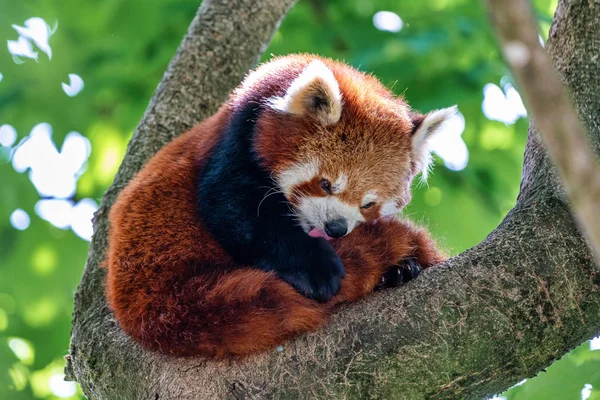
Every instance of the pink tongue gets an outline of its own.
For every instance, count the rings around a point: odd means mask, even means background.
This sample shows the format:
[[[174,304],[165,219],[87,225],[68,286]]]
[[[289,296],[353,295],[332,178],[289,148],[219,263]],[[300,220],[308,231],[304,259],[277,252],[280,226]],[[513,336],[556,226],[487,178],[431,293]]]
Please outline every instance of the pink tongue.
[[[326,240],[330,240],[333,239],[320,230],[316,228],[314,228],[307,234],[312,237],[322,237],[326,239]]]

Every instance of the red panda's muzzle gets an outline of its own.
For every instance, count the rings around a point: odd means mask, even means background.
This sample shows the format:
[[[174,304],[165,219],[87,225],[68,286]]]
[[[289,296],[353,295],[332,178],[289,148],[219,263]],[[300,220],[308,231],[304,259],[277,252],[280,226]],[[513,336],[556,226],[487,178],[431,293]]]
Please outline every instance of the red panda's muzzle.
[[[333,238],[339,238],[345,236],[348,231],[348,226],[347,221],[343,218],[339,218],[327,221],[324,225],[324,229],[327,235]]]

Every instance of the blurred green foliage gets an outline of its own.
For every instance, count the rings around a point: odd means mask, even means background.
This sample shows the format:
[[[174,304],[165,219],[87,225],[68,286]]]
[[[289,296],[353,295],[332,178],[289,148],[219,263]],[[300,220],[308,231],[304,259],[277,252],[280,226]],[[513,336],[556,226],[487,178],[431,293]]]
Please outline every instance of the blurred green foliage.
[[[388,0],[300,0],[281,26],[264,58],[294,52],[311,52],[343,60],[377,76],[399,94],[403,94],[412,106],[423,111],[458,104],[466,122],[463,138],[469,150],[469,165],[459,172],[446,169],[440,159],[428,185],[415,186],[413,202],[404,214],[428,226],[452,255],[480,242],[499,222],[516,201],[528,121],[520,118],[514,125],[490,120],[482,113],[483,87],[488,83],[502,86],[510,81],[495,44],[481,3],[464,0],[426,0],[419,2]],[[0,48],[0,125],[9,124],[17,130],[17,144],[41,121],[53,126],[53,141],[59,149],[69,131],[78,131],[90,140],[92,149],[85,173],[79,178],[74,201],[89,197],[99,202],[119,166],[129,138],[199,4],[188,0],[104,0],[100,2],[81,0],[0,0],[0,43],[17,40],[18,34],[10,25],[21,25],[31,17],[41,17],[56,29],[49,42],[53,53],[52,60],[41,51],[38,60],[14,59],[3,43]],[[68,346],[73,297],[85,262],[88,243],[70,231],[57,228],[37,216],[34,207],[40,196],[26,174],[16,172],[10,162],[12,148],[0,147],[0,398],[21,399],[52,399],[67,394],[72,387],[59,385]],[[549,368],[547,372],[501,395],[511,399],[580,399],[585,385],[591,399],[600,398],[600,351],[591,351],[588,342]],[[373,22],[374,13],[385,10],[400,15],[404,25],[400,32],[378,31]],[[536,0],[541,35],[545,37],[556,5],[556,0]],[[86,88],[73,98],[66,95],[61,86],[72,72],[82,77]],[[10,224],[10,215],[19,207],[31,217],[29,228],[19,231]]]

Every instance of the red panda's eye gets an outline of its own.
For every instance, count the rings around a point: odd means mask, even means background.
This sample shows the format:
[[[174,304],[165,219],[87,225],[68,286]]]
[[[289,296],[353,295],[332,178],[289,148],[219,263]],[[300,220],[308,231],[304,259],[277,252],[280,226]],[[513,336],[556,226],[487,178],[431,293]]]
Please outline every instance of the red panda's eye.
[[[372,207],[375,206],[376,203],[374,202],[370,202],[360,207],[363,209],[367,209]]]
[[[327,194],[331,194],[331,182],[326,179],[322,179],[320,182],[321,187]]]

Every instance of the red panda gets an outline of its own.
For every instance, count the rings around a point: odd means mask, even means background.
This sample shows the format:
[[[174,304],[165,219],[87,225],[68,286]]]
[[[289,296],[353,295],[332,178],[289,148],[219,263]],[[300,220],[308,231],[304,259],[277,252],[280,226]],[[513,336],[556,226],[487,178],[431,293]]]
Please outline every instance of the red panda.
[[[339,62],[311,55],[294,55],[274,59],[251,72],[217,113],[161,149],[120,194],[111,211],[107,267],[106,298],[122,329],[145,347],[165,354],[181,356],[199,355],[214,358],[242,356],[276,347],[290,337],[322,327],[335,305],[362,298],[378,286],[397,286],[417,275],[420,270],[442,261],[443,257],[426,231],[394,217],[410,200],[410,183],[417,173],[426,174],[430,163],[428,141],[456,111],[454,107],[423,115],[412,111],[403,100],[395,97],[376,79]]]

